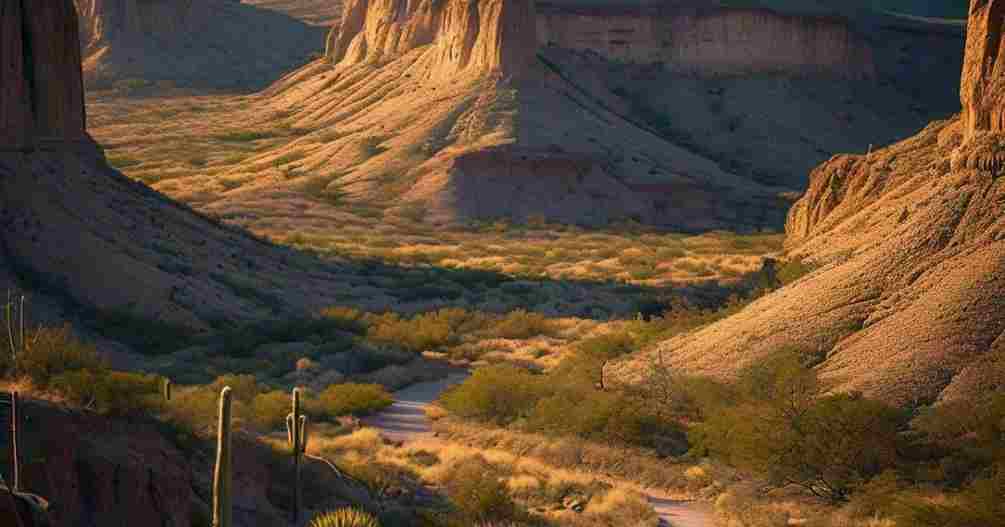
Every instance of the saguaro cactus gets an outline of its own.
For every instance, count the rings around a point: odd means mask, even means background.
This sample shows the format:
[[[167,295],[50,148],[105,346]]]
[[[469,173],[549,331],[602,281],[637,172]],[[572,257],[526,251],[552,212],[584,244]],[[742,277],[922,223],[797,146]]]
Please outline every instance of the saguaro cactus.
[[[300,512],[302,508],[302,499],[301,476],[302,458],[306,450],[308,438],[307,416],[301,413],[301,392],[299,388],[294,388],[292,396],[292,411],[287,417],[287,429],[288,441],[294,460],[295,481],[294,488],[294,503],[291,518],[292,525],[298,525],[300,520]]]
[[[228,385],[222,389],[219,402],[217,454],[213,487],[214,496],[213,501],[213,527],[232,527],[232,519],[231,490],[232,485],[231,460],[231,389]]]
[[[21,490],[20,472],[20,459],[19,442],[20,430],[19,399],[19,395],[17,391],[10,392],[11,408],[10,416],[11,424],[10,436],[11,446],[12,472],[12,479],[11,486],[12,490],[16,492]]]

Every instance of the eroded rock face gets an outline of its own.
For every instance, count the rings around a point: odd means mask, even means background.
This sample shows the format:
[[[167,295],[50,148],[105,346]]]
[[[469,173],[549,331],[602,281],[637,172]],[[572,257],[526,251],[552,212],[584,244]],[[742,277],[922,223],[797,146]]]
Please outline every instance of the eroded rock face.
[[[120,38],[162,38],[176,35],[197,29],[206,17],[206,0],[74,0],[80,16],[82,25],[80,39],[83,48],[88,49],[104,41]]]
[[[461,72],[485,73],[494,72],[506,77],[521,76],[533,61],[536,47],[534,2],[529,0],[489,0],[476,2],[463,0],[351,0],[345,7],[342,24],[329,35],[326,54],[331,61],[342,66],[387,60],[423,45],[433,44],[436,50],[433,74],[444,77]]]
[[[30,104],[31,98],[24,67],[24,36],[22,32],[23,15],[20,0],[0,2],[0,148],[21,148],[26,144],[33,125]]]
[[[978,395],[1005,388],[1005,371],[997,366],[1005,355],[1005,186],[1001,185],[1005,156],[1001,96],[1003,76],[1000,45],[1005,1],[973,0],[962,82],[964,111],[960,118],[934,122],[913,137],[865,155],[837,155],[812,172],[809,189],[788,214],[786,255],[821,265],[818,270],[775,292],[759,299],[742,312],[692,333],[662,343],[659,356],[673,368],[730,379],[744,368],[781,348],[796,348],[820,354],[817,370],[828,387],[837,392],[857,391],[895,404],[914,406]],[[626,363],[619,371],[626,375],[639,371],[638,364]]]
[[[1002,45],[1003,33],[1005,29],[1005,0],[972,0],[968,25],[966,48],[961,83],[961,101],[963,109],[964,138],[969,139],[983,132],[1005,132],[1005,49]]]
[[[72,0],[57,0],[42,2],[31,2],[24,0],[10,0],[0,5],[0,26],[3,30],[0,40],[0,60],[4,78],[0,90],[0,149],[19,149],[32,145],[54,141],[86,141],[84,99],[77,20]]]
[[[613,60],[645,64],[662,63],[668,70],[686,74],[709,75],[740,75],[762,73],[781,73],[805,75],[823,74],[849,78],[870,78],[876,74],[870,46],[853,31],[846,20],[835,17],[781,14],[765,9],[705,8],[588,7],[542,7],[538,19],[538,38],[541,46],[553,45],[576,50],[590,50]]]
[[[24,487],[47,498],[50,504],[50,517],[54,526],[96,527],[106,525],[157,525],[165,527],[189,527],[193,500],[193,483],[189,460],[152,425],[116,421],[82,413],[63,411],[47,405],[27,404],[25,410],[29,421],[22,431],[26,451],[22,452]]]

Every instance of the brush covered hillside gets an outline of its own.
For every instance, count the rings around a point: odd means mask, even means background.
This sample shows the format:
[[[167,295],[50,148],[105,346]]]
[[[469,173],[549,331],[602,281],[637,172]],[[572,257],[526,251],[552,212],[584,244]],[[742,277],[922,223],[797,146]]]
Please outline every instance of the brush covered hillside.
[[[205,90],[221,89],[244,91],[262,88],[286,72],[311,60],[323,42],[325,29],[316,25],[311,25],[282,12],[232,0],[74,0],[80,19],[80,44],[82,49],[84,78],[90,89],[108,88],[162,92],[175,88]]]
[[[961,88],[962,114],[932,123],[917,135],[866,155],[837,155],[813,171],[808,190],[789,212],[786,228],[788,257],[813,262],[819,269],[795,283],[762,298],[738,314],[693,333],[666,341],[653,352],[680,369],[727,378],[780,348],[795,347],[814,355],[820,376],[836,391],[856,390],[895,403],[913,405],[963,398],[1000,388],[1005,381],[991,365],[1002,360],[1005,319],[1002,315],[1005,298],[1005,225],[1003,219],[1001,84],[1003,63],[999,54],[1003,19],[999,2],[976,2],[971,13]]]

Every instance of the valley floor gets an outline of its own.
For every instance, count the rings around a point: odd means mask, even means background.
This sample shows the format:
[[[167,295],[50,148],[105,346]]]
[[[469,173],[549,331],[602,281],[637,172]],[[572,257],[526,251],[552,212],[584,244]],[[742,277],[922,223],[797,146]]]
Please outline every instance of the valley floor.
[[[427,411],[444,391],[468,378],[467,373],[456,373],[440,380],[416,384],[394,393],[395,402],[385,410],[364,420],[367,425],[377,428],[383,436],[394,441],[407,443],[420,439],[428,439],[434,436],[431,419],[427,416]],[[716,524],[711,508],[698,502],[682,501],[656,489],[645,489],[645,495],[659,517],[662,525],[676,527],[711,527]]]

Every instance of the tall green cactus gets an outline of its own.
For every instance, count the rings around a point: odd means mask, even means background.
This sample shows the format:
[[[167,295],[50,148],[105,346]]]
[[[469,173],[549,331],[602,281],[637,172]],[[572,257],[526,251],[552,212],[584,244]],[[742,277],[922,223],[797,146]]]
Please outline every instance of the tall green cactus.
[[[301,392],[300,388],[294,388],[292,395],[292,411],[287,417],[287,431],[288,443],[291,449],[294,461],[295,478],[294,491],[294,501],[291,519],[293,525],[298,525],[300,520],[300,512],[302,508],[302,493],[301,480],[302,458],[306,451],[308,437],[307,416],[301,413]]]
[[[216,465],[214,475],[213,490],[214,494],[213,505],[213,527],[232,527],[231,489],[232,485],[231,462],[231,389],[228,385],[221,390],[219,405],[218,424],[217,431],[218,435]]]

